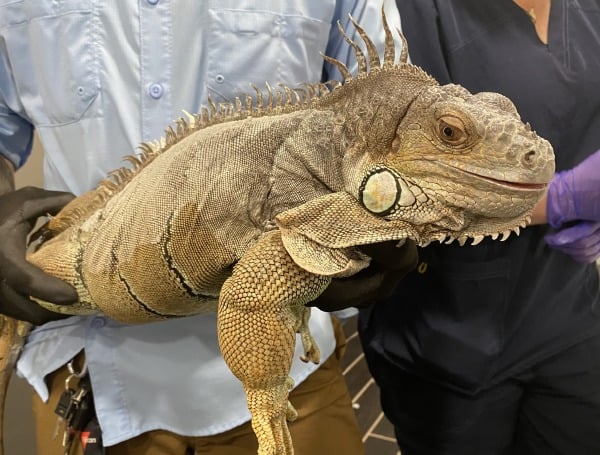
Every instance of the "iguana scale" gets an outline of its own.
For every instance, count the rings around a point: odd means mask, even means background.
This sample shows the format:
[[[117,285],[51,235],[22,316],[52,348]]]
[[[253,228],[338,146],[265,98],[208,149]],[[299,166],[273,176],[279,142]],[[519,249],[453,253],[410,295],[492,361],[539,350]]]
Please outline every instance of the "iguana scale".
[[[499,94],[472,94],[457,85],[442,86],[419,68],[408,63],[406,44],[396,64],[394,39],[382,13],[386,39],[383,62],[363,29],[352,21],[368,52],[344,35],[356,54],[359,68],[355,78],[340,61],[324,57],[339,68],[345,81],[266,90],[230,104],[214,105],[168,129],[162,144],[142,144],[143,154],[131,159],[134,168],[123,168],[96,189],[76,199],[48,224],[49,237],[28,260],[76,287],[80,301],[71,307],[40,302],[44,307],[71,314],[102,313],[121,322],[139,323],[211,311],[218,312],[219,344],[228,366],[244,385],[261,455],[294,453],[286,421],[296,416],[287,394],[292,384],[288,377],[296,336],[300,332],[306,358],[318,363],[320,354],[308,330],[309,309],[303,305],[317,297],[335,277],[351,276],[369,265],[369,258],[358,249],[359,245],[410,238],[422,246],[438,240],[477,243],[487,236],[504,238],[527,224],[534,204],[542,197],[554,171],[552,147],[521,121],[512,102]]]

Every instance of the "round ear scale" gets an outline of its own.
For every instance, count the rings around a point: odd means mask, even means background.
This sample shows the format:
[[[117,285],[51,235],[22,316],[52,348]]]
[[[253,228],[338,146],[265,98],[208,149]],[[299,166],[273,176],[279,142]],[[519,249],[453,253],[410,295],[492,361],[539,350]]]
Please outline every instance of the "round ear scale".
[[[402,178],[395,172],[391,169],[382,165],[378,165],[371,169],[362,182],[359,188],[359,200],[368,211],[378,216],[385,216],[395,212],[398,207],[412,205],[416,199]]]

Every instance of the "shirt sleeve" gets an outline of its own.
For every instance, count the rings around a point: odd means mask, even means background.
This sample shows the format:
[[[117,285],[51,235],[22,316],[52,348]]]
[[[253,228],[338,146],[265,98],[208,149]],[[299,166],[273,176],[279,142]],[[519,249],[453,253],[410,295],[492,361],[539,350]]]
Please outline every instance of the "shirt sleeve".
[[[0,155],[12,162],[16,169],[23,165],[29,156],[32,148],[33,138],[33,128],[32,124],[16,111],[22,108],[18,96],[11,70],[11,66],[6,54],[6,50],[0,36]]]
[[[349,14],[363,28],[374,43],[382,58],[385,44],[385,33],[382,25],[381,12],[383,6],[386,15],[386,19],[395,39],[396,45],[396,60],[398,59],[402,46],[401,41],[397,32],[401,27],[400,16],[394,0],[345,0],[337,2],[326,54],[338,60],[346,65],[352,74],[356,74],[357,63],[353,49],[344,39],[338,29],[338,21],[346,34],[365,51],[365,46],[349,19]],[[334,65],[326,62],[324,68],[323,81],[332,80],[341,80],[342,76]]]

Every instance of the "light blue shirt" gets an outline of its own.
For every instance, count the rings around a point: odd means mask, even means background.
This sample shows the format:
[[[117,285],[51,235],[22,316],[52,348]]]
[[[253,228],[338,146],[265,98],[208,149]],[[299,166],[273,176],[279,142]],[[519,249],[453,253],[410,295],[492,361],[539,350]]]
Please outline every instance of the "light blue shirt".
[[[250,81],[260,87],[284,82],[289,85],[339,77],[336,69],[323,62],[320,51],[356,67],[352,51],[336,28],[338,19],[351,37],[357,35],[348,20],[348,12],[359,21],[382,50],[383,36],[380,20],[381,0],[298,0],[292,1],[270,0],[102,0],[0,0],[0,152],[18,166],[27,161],[35,128],[45,150],[44,167],[45,186],[80,193],[96,185],[110,170],[122,166],[122,157],[133,152],[139,143],[160,138],[166,126],[186,112],[197,112],[209,93],[216,103],[252,91]],[[28,380],[44,400],[48,395],[43,377],[68,361],[84,347],[105,444],[109,446],[157,428],[191,436],[221,433],[250,419],[241,385],[228,370],[219,353],[216,337],[216,315],[205,315],[138,326],[123,325],[103,317],[74,317],[40,326],[32,333],[18,364],[18,372]],[[329,315],[316,310],[311,319],[311,328],[325,359],[333,352],[334,342]],[[317,367],[299,362],[297,349],[291,374],[297,385]],[[393,29],[401,27],[394,1],[385,0],[387,15]]]

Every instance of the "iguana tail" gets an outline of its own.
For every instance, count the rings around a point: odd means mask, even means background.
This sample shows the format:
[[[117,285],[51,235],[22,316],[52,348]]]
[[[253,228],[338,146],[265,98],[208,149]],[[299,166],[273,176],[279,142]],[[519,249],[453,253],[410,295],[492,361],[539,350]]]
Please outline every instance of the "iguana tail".
[[[4,455],[4,420],[6,397],[11,376],[28,334],[31,328],[31,324],[27,322],[21,321],[0,315],[0,455]]]

